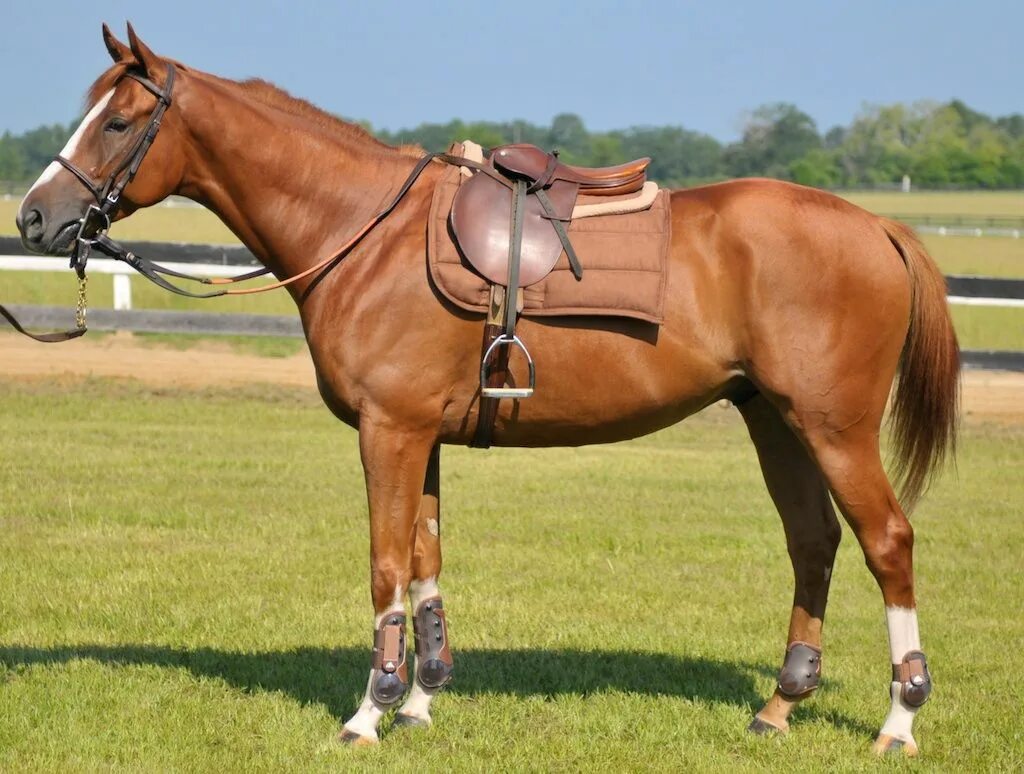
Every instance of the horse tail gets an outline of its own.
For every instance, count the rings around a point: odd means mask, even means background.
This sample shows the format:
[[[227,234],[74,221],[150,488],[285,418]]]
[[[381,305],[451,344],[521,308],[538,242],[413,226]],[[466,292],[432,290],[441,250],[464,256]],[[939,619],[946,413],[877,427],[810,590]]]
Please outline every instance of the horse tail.
[[[947,456],[952,458],[955,452],[959,410],[960,370],[959,347],[947,304],[945,278],[913,231],[901,223],[882,218],[881,223],[889,238],[905,262],[911,282],[911,311],[909,328],[900,363],[900,372],[892,403],[890,422],[895,449],[895,478],[899,482],[901,501],[905,510],[910,512]]]

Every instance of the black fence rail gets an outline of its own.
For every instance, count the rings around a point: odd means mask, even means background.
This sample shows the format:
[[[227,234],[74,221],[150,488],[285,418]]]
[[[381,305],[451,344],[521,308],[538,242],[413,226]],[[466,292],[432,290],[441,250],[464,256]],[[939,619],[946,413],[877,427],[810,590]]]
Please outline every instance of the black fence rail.
[[[886,214],[884,216],[914,226],[927,226],[976,229],[1024,230],[1024,216],[983,216],[964,214]]]

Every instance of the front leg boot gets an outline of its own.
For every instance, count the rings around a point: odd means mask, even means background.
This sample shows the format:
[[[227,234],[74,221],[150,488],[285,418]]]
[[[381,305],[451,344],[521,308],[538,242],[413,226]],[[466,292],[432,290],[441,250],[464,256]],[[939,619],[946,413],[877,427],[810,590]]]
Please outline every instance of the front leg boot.
[[[428,689],[440,689],[450,680],[453,667],[453,661],[449,647],[446,618],[440,596],[423,600],[416,609],[414,616],[414,624],[416,659],[416,677],[421,686]]]
[[[382,707],[388,707],[401,700],[409,686],[406,653],[406,617],[404,613],[391,613],[386,616],[374,634],[373,669],[370,684],[370,690],[373,700]]]

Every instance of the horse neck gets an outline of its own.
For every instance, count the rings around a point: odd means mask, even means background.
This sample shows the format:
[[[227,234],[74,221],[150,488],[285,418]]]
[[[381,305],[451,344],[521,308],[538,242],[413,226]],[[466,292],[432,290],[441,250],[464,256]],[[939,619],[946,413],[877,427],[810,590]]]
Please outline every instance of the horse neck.
[[[414,165],[415,159],[400,150],[381,145],[352,126],[350,133],[342,127],[317,125],[312,119],[248,97],[240,85],[191,79],[190,88],[211,91],[195,101],[203,107],[185,118],[191,141],[181,193],[213,210],[254,254],[280,278],[301,272],[341,244],[381,209]]]

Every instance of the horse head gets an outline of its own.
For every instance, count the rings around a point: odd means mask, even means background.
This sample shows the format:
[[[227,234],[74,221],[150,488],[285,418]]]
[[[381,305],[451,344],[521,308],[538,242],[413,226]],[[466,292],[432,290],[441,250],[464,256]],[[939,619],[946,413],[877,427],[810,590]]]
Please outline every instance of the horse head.
[[[85,117],[66,145],[27,192],[15,219],[24,244],[31,251],[61,256],[72,252],[77,234],[86,229],[95,230],[165,198],[179,187],[186,166],[182,142],[176,142],[181,132],[180,119],[171,104],[174,75],[182,67],[153,53],[128,23],[128,45],[118,40],[104,23],[102,37],[114,63],[92,85],[87,97]]]

